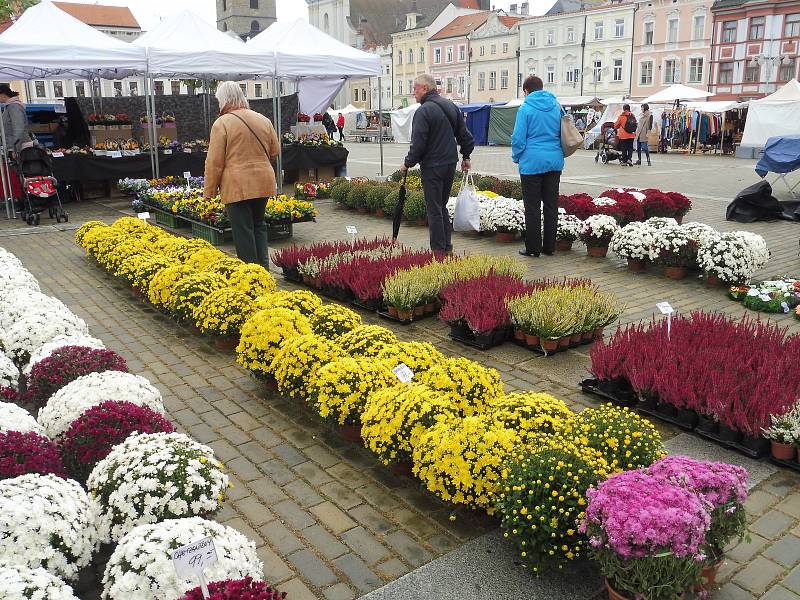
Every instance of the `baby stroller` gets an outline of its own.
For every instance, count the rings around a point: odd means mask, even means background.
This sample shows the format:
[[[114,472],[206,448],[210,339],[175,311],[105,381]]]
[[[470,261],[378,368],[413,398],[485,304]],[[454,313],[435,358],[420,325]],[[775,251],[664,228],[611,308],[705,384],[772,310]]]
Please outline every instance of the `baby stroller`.
[[[56,218],[57,222],[68,222],[68,215],[63,209],[57,187],[57,181],[52,174],[52,165],[50,157],[43,148],[36,146],[19,151],[16,158],[16,169],[22,185],[22,207],[18,210],[29,225],[38,225],[40,221],[40,213],[47,209],[51,219]]]
[[[609,161],[617,160],[622,156],[618,149],[618,139],[616,130],[613,122],[606,122],[601,127],[600,143],[598,151],[595,157],[595,162],[599,161],[606,165]]]

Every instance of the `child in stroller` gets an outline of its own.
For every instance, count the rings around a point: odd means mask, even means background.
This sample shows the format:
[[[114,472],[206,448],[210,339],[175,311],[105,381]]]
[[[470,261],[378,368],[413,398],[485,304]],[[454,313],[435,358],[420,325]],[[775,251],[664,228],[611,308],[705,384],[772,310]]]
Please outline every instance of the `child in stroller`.
[[[618,149],[618,139],[616,130],[613,122],[605,122],[601,127],[601,132],[598,152],[595,157],[595,162],[599,161],[606,165],[609,161],[617,160],[622,156]]]
[[[18,211],[29,225],[38,225],[40,221],[40,213],[47,209],[51,219],[55,217],[58,223],[68,221],[68,215],[63,209],[57,187],[57,181],[52,174],[52,165],[50,157],[44,149],[38,146],[34,146],[20,150],[16,155],[15,166],[22,185],[22,197]]]

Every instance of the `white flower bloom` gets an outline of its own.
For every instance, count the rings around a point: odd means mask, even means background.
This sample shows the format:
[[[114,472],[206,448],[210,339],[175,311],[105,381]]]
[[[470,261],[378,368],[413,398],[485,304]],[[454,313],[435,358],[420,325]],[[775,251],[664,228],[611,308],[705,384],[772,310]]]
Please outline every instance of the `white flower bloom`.
[[[642,260],[649,258],[654,239],[655,229],[646,223],[642,222],[632,222],[620,229],[614,236],[609,247],[611,251],[621,258],[626,259],[637,259]]]
[[[171,558],[174,549],[209,536],[213,538],[218,562],[204,571],[207,581],[215,581],[229,579],[239,579],[249,576],[255,579],[263,579],[263,566],[256,553],[255,544],[233,528],[197,517],[192,517],[138,526],[121,539],[107,565],[103,579],[103,600],[174,600],[198,584],[194,581],[182,580],[177,577]]]
[[[71,587],[42,568],[31,569],[26,566],[16,565],[0,566],[0,587],[3,591],[3,600],[77,600]]]
[[[601,196],[596,198],[591,202],[597,206],[615,206],[618,202],[614,199],[610,198]]]
[[[593,215],[582,222],[580,233],[581,239],[590,238],[605,239],[603,238],[611,239],[614,234],[620,229],[618,223],[613,217],[606,215]]]
[[[53,475],[29,474],[0,481],[0,530],[3,534],[0,538],[0,565],[16,564],[33,568],[42,567],[53,575],[69,580],[76,580],[80,569],[87,566],[99,545],[96,523],[99,516],[99,506],[75,481],[62,479]]]
[[[677,221],[673,218],[669,217],[651,217],[644,222],[652,228],[662,228],[662,227],[678,225]]]
[[[19,374],[19,370],[11,359],[0,351],[0,387],[11,388],[15,390],[18,389]]]
[[[27,410],[15,404],[6,402],[0,402],[0,432],[11,431],[24,432],[34,432],[41,435],[46,436],[45,430]]]
[[[577,239],[581,229],[582,221],[575,215],[568,214],[563,209],[559,208],[558,221],[556,237],[558,240],[569,241],[573,241]]]
[[[39,412],[38,420],[53,440],[68,430],[73,421],[89,409],[108,400],[128,401],[140,406],[146,406],[164,415],[164,410],[161,393],[145,378],[128,373],[117,371],[107,371],[99,373],[92,373],[78,378],[57,391]]]
[[[60,336],[88,335],[88,327],[84,321],[66,309],[65,311],[42,313],[33,312],[23,315],[6,330],[0,332],[4,349],[19,365],[27,363],[31,355],[45,344]]]
[[[524,230],[525,226],[525,221],[524,206],[522,202],[514,199],[502,197],[497,197],[492,200],[483,203],[481,207],[486,209],[486,214],[485,221],[487,230],[492,231],[515,232]]]
[[[183,517],[212,514],[220,508],[224,493],[228,486],[228,478],[224,473],[211,448],[178,433],[134,434],[112,449],[108,456],[96,464],[87,481],[87,487],[102,505],[102,515],[99,527],[103,542],[116,541],[138,525]]]
[[[769,258],[769,251],[763,237],[749,232],[738,231],[722,234],[708,241],[699,249],[698,260],[700,267],[709,273],[716,275],[720,280],[730,283],[743,283],[750,279],[758,270],[765,266]],[[763,292],[757,288],[750,290],[749,295],[759,295]]]

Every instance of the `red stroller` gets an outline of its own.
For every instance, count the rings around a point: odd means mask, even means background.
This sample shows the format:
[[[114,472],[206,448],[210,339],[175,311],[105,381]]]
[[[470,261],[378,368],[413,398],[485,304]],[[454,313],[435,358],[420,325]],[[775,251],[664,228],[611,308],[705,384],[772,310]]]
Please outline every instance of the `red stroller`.
[[[59,222],[68,222],[68,214],[63,209],[57,187],[58,183],[52,173],[52,165],[50,157],[44,149],[36,146],[19,151],[16,156],[15,167],[22,186],[22,197],[18,211],[29,225],[38,225],[40,221],[40,213],[47,209],[50,219],[54,218]]]

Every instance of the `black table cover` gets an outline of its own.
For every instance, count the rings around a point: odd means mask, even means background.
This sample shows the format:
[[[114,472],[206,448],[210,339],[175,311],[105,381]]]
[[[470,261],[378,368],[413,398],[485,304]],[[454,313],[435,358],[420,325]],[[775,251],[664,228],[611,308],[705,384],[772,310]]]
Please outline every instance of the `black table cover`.
[[[338,167],[346,165],[349,152],[345,147],[331,147],[327,146],[313,147],[297,145],[284,145],[282,148],[282,163],[283,169],[288,170],[309,169],[324,166],[329,166]]]
[[[74,154],[52,159],[54,176],[60,181],[116,181],[123,178],[152,178],[150,154],[142,154],[117,158],[88,155]],[[176,151],[169,155],[159,153],[160,176],[180,176],[188,170],[193,176],[203,176],[206,153],[202,152],[185,153]]]

